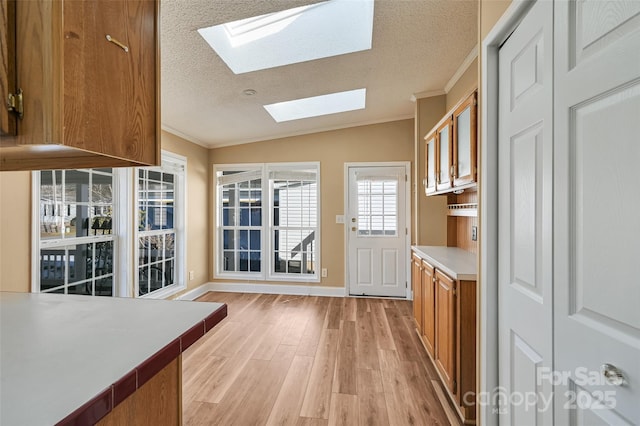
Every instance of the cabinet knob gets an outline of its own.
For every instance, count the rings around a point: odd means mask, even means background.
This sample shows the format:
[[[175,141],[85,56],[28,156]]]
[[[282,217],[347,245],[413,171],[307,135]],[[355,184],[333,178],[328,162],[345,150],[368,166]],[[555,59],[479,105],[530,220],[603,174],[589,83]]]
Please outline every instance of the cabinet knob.
[[[607,363],[602,365],[600,369],[602,374],[607,382],[608,384],[616,386],[621,386],[625,383],[625,378],[620,370],[612,364]]]

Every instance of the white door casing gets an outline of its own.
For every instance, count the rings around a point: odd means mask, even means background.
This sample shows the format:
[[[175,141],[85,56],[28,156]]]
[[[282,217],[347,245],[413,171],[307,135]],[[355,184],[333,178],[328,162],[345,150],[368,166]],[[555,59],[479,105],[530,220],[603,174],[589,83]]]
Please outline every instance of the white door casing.
[[[552,328],[552,243],[553,117],[551,108],[553,92],[553,3],[538,0],[499,51],[499,116],[498,139],[499,183],[498,222],[499,374],[499,417],[501,425],[551,425],[553,420],[551,384],[536,380],[538,370],[552,368],[553,351]]]
[[[559,425],[640,424],[640,219],[640,194],[638,168],[640,161],[640,2],[636,0],[604,1],[555,2],[555,67],[554,138],[555,142],[554,223],[554,283],[554,367],[558,377],[567,376],[556,383],[555,422]],[[620,387],[607,383],[601,373],[601,366],[607,362],[622,371],[625,381]]]
[[[409,173],[408,164],[389,166],[347,166],[347,212],[345,227],[347,242],[349,294],[356,295],[406,297],[407,293],[408,243],[407,215],[408,188],[406,180]]]

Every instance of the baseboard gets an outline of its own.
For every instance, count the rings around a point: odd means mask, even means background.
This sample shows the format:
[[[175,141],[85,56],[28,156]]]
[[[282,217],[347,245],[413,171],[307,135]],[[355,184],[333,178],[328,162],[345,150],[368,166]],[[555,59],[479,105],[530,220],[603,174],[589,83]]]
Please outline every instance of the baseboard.
[[[294,295],[324,296],[331,297],[345,297],[345,291],[344,287],[332,287],[312,285],[280,285],[236,283],[209,282],[199,287],[196,290],[206,286],[206,291],[230,292],[251,293],[277,294]]]
[[[212,290],[209,288],[212,283],[205,283],[197,287],[184,293],[176,298],[174,300],[188,300],[192,301]]]

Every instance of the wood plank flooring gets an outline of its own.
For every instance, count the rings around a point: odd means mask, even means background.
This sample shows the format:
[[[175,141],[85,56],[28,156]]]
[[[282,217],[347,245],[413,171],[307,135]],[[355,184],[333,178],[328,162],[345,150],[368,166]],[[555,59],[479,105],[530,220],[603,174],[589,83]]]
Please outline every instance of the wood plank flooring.
[[[457,420],[445,412],[434,389],[438,382],[437,376],[414,330],[411,301],[364,298],[341,298],[212,292],[200,297],[200,301],[222,302],[228,304],[228,317],[183,354],[183,421],[185,425],[320,425],[448,425]]]

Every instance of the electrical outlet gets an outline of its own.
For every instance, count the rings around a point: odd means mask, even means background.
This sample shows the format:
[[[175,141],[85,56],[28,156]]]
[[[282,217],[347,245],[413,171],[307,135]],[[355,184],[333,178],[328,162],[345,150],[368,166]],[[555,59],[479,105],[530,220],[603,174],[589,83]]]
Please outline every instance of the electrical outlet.
[[[322,268],[321,271],[321,277],[326,278],[328,276],[328,272],[327,268]]]
[[[477,226],[472,226],[472,241],[477,241]]]
[[[189,271],[189,280],[193,280],[195,276],[195,272],[193,271]]]

